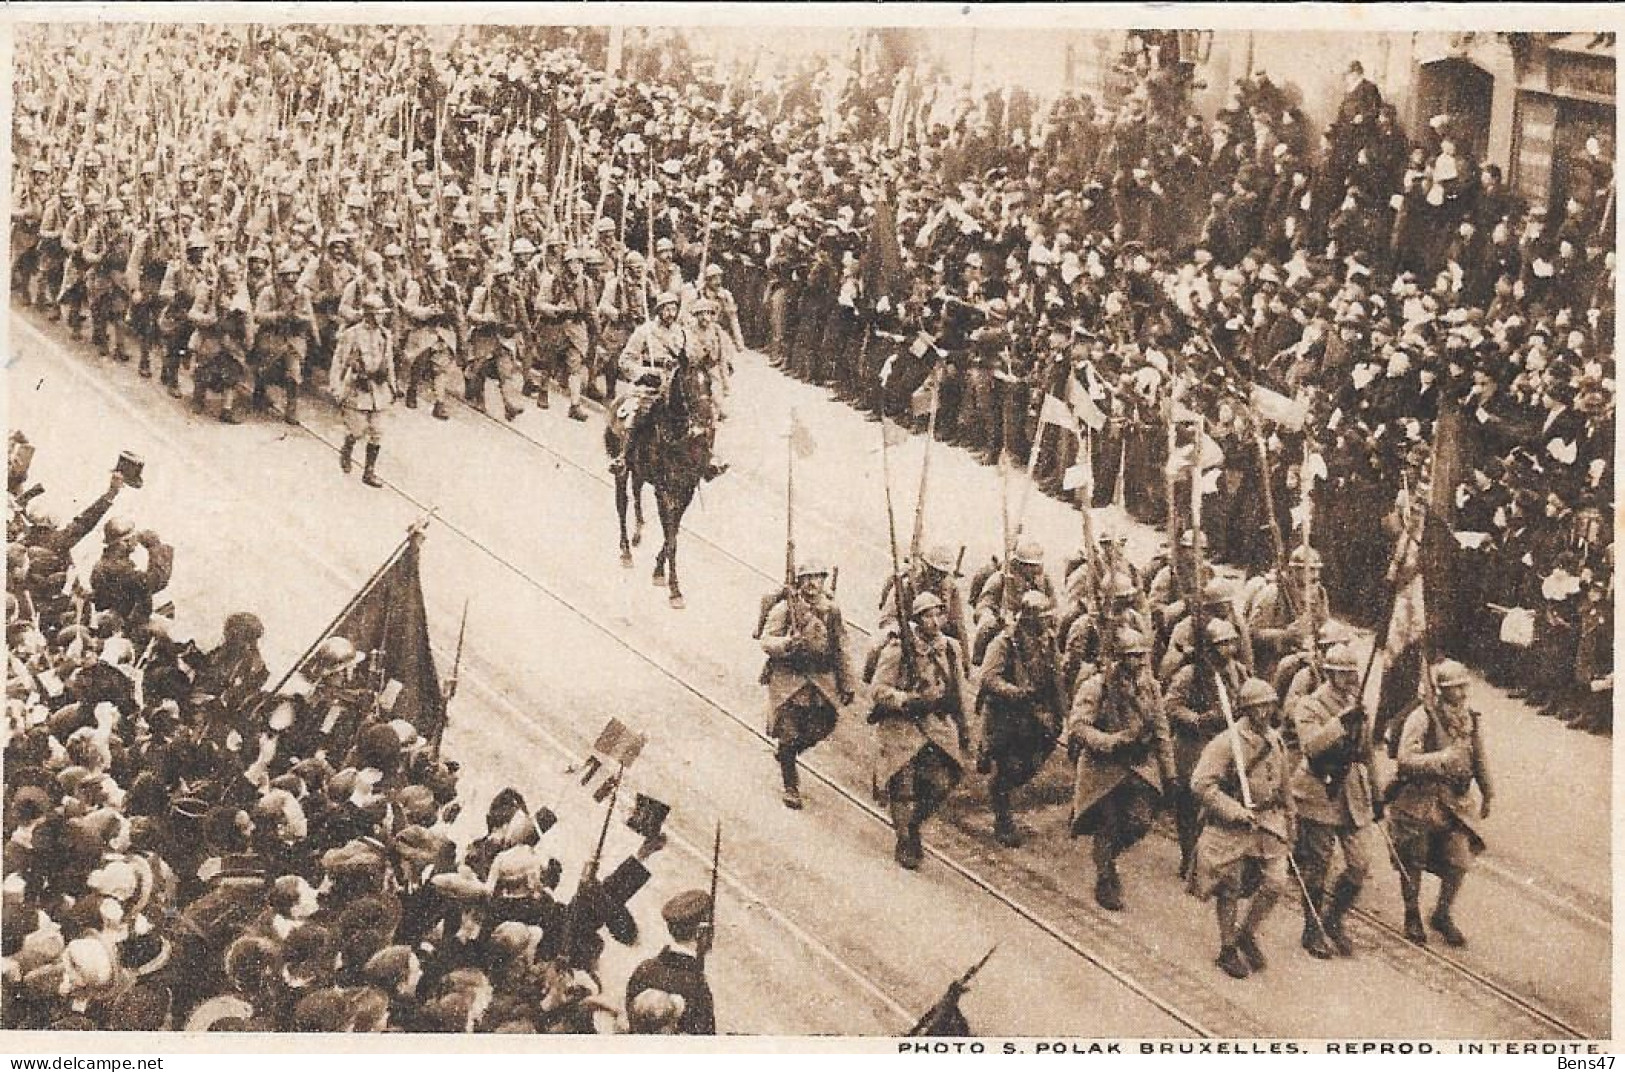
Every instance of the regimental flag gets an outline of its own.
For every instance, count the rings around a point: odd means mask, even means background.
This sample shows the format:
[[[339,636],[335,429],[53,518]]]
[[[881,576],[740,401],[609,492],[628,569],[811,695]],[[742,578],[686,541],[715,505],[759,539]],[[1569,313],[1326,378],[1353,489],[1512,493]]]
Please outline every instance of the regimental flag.
[[[420,536],[414,534],[405,541],[396,556],[359,592],[294,670],[308,679],[312,657],[325,639],[337,636],[351,641],[362,661],[358,672],[369,677],[382,711],[388,719],[402,719],[413,725],[422,737],[438,740],[445,723],[445,702],[433,656],[420,577]]]
[[[1421,545],[1426,523],[1428,495],[1406,490],[1397,504],[1406,522],[1388,572],[1394,600],[1381,640],[1385,663],[1377,706],[1376,725],[1384,726],[1411,709],[1423,680],[1422,665],[1425,655],[1426,617]]]

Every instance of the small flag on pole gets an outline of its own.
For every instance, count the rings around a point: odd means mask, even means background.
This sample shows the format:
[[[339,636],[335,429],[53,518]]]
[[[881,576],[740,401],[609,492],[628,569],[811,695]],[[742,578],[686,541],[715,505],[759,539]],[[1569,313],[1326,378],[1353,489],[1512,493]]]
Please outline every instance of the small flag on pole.
[[[1039,419],[1041,424],[1063,427],[1076,433],[1078,429],[1076,416],[1066,403],[1052,394],[1046,394],[1042,401]]]

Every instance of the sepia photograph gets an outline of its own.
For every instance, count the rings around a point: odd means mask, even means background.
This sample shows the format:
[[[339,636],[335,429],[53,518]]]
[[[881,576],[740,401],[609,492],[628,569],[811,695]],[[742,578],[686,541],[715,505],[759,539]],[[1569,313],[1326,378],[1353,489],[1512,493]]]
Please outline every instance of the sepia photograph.
[[[156,1052],[183,1032],[217,1055],[271,1051],[297,1037],[367,1055],[402,1034],[421,1051],[629,1046],[615,1036],[704,1036],[740,1048],[942,1053],[957,1039],[1004,1040],[1003,1052],[1210,1052],[1309,1052],[1334,1039],[1423,1040],[1454,1054],[1518,1039],[1560,1053],[1613,1038],[1616,32],[1606,8],[1254,6],[1192,5],[38,5],[6,13],[11,288],[3,378],[9,456],[0,926],[0,1050]]]

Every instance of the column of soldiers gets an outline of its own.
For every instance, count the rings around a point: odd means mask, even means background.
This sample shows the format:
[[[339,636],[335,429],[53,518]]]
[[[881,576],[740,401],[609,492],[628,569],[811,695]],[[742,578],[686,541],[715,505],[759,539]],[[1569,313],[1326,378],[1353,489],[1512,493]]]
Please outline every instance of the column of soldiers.
[[[1071,833],[1091,840],[1096,902],[1113,913],[1127,907],[1118,859],[1153,830],[1159,810],[1170,812],[1186,890],[1213,903],[1219,935],[1218,968],[1238,979],[1267,968],[1258,930],[1279,902],[1296,894],[1303,913],[1302,948],[1318,960],[1355,955],[1346,922],[1378,857],[1386,856],[1401,873],[1408,938],[1426,944],[1420,901],[1423,873],[1440,876],[1440,894],[1428,926],[1447,944],[1466,942],[1451,910],[1473,857],[1484,846],[1477,821],[1487,814],[1491,790],[1477,717],[1465,703],[1466,670],[1448,659],[1431,670],[1432,685],[1392,734],[1392,777],[1380,779],[1359,659],[1342,629],[1326,624],[1317,553],[1302,546],[1285,568],[1254,579],[1242,591],[1215,576],[1203,557],[1204,539],[1187,529],[1166,559],[1142,574],[1126,561],[1120,541],[1107,537],[1067,562],[1059,597],[1035,540],[1018,538],[1007,561],[979,571],[966,588],[952,549],[932,546],[882,592],[880,636],[863,669],[864,709],[876,743],[873,789],[890,810],[897,864],[912,871],[923,863],[922,826],[973,773],[985,777],[995,842],[1011,850],[1021,845],[1017,791],[1036,776],[1059,745],[1072,771]],[[801,809],[797,758],[831,734],[855,690],[828,566],[806,562],[766,615],[762,638],[772,734],[777,740],[786,807]]]
[[[529,196],[518,203],[513,229],[479,228],[459,185],[420,171],[410,196],[419,214],[445,208],[448,229],[403,231],[401,216],[385,197],[374,203],[356,184],[324,234],[316,212],[295,207],[303,186],[284,182],[243,228],[247,196],[211,165],[209,186],[184,164],[175,185],[121,183],[90,153],[73,170],[39,160],[29,168],[31,209],[19,215],[29,246],[16,287],[23,299],[71,328],[118,362],[139,355],[139,371],[181,398],[181,372],[191,370],[193,409],[202,414],[218,395],[220,422],[242,423],[242,409],[269,410],[273,390],[281,393],[283,420],[298,423],[302,393],[325,384],[347,421],[341,468],[350,473],[354,441],[366,440],[365,484],[381,486],[376,473],[386,414],[401,398],[413,410],[426,395],[433,418],[447,421],[454,396],[484,412],[492,379],[507,421],[523,413],[527,396],[545,410],[552,390],[563,387],[571,420],[586,421],[586,395],[611,402],[622,384],[635,387],[641,404],[656,393],[676,360],[694,361],[706,371],[718,413],[743,338],[738,305],[715,262],[686,279],[668,238],[657,241],[652,263],[620,240],[613,220],[600,217],[587,242],[572,245]],[[100,193],[109,186],[141,200],[130,216],[123,200]],[[495,216],[493,196],[479,203],[482,217]],[[346,169],[338,180],[358,184],[356,173]]]

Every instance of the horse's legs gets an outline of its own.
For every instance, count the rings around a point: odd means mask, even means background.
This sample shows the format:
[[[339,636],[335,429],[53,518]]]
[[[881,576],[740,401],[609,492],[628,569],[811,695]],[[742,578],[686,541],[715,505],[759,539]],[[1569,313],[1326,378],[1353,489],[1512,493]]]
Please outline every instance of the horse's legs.
[[[690,495],[667,503],[663,511],[663,523],[664,545],[668,568],[669,588],[669,602],[674,609],[682,609],[685,605],[680,585],[677,563],[677,545],[681,522],[692,493]]]
[[[634,478],[632,474],[632,467],[628,466],[628,478],[631,482],[632,492],[631,496],[635,515],[635,526],[631,539],[631,544],[638,547],[641,543],[645,523],[642,494],[644,484],[640,468]]]
[[[630,568],[632,564],[632,558],[627,530],[628,485],[629,477],[624,471],[615,476],[615,494],[618,517],[620,559],[623,567]]]
[[[668,512],[665,498],[657,487],[655,497],[658,518],[661,524],[663,536],[661,547],[657,554],[651,579],[654,586],[663,586],[666,582],[666,571],[671,543],[663,537],[668,528]]]

